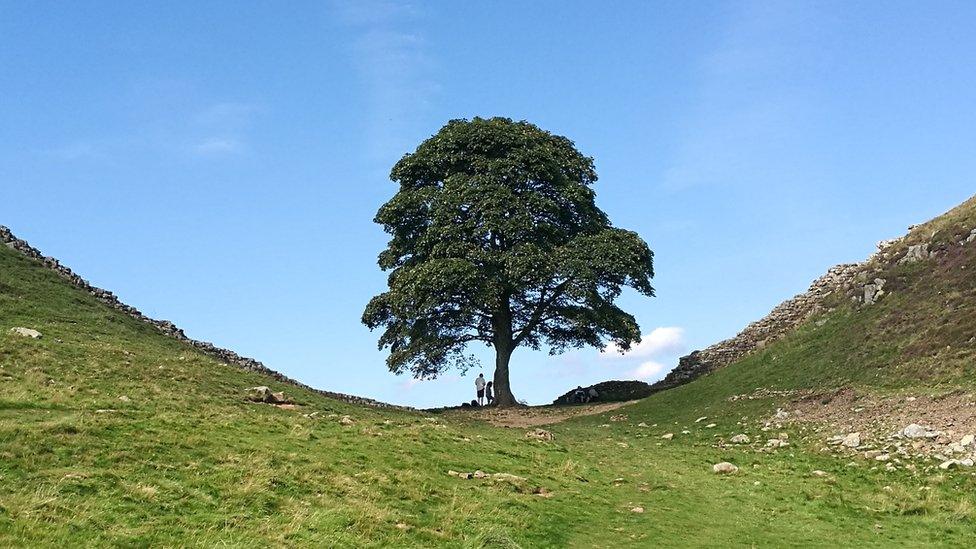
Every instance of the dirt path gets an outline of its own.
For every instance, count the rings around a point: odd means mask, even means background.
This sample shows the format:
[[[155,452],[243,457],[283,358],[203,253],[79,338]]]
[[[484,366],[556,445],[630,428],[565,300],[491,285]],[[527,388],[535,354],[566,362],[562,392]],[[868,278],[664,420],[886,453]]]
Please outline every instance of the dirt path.
[[[616,409],[631,403],[632,402],[614,402],[585,405],[521,407],[497,409],[491,408],[460,412],[457,413],[483,420],[497,426],[519,428],[524,428],[558,423],[575,417],[598,414]]]

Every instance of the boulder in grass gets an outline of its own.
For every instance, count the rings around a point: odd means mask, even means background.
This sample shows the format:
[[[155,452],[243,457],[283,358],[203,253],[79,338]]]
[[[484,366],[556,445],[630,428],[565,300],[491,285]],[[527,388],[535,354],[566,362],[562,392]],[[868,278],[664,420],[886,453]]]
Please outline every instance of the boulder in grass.
[[[34,339],[38,339],[42,337],[41,332],[33,329],[21,327],[15,327],[10,329],[11,334],[17,335]]]
[[[855,432],[847,435],[841,440],[841,444],[846,447],[851,448],[858,448],[861,444],[861,438],[859,432]]]
[[[713,465],[713,472],[717,474],[733,474],[738,472],[739,468],[733,464],[728,462],[721,462]]]
[[[254,402],[260,402],[272,404],[289,404],[290,402],[285,396],[283,392],[273,392],[268,386],[259,386],[255,387],[247,388],[247,399]]]
[[[524,437],[543,441],[550,441],[554,440],[554,435],[549,431],[539,428],[533,430],[526,433]]]
[[[910,439],[925,438],[935,438],[942,433],[914,423],[905,427],[902,431],[903,436]]]

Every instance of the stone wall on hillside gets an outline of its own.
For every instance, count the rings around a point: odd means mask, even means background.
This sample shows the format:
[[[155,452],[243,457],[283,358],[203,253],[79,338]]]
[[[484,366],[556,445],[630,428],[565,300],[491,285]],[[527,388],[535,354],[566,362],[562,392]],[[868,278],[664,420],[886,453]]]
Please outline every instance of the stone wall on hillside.
[[[181,341],[214,358],[247,371],[256,372],[269,376],[279,381],[304,388],[334,399],[356,404],[387,408],[410,409],[406,407],[397,406],[362,397],[315,389],[268,368],[258,360],[242,356],[233,351],[217,347],[211,343],[195,340],[186,336],[183,331],[170,321],[153,319],[145,315],[135,308],[121,302],[112,292],[95,287],[54,258],[45,256],[26,242],[15,237],[7,227],[0,225],[0,243],[37,261],[45,267],[55,272],[76,287],[92,295],[98,300],[112,308],[153,326],[165,335]]]
[[[750,324],[734,337],[720,342],[681,358],[678,365],[661,383],[668,386],[680,385],[714,369],[724,367],[782,337],[811,317],[824,311],[823,304],[825,298],[838,291],[848,292],[858,284],[861,264],[841,264],[832,268],[824,275],[813,282],[808,290],[778,305],[765,317]]]
[[[913,225],[905,237],[882,241],[877,244],[877,251],[863,262],[837,265],[812,283],[808,290],[778,305],[766,317],[750,324],[734,337],[696,351],[679,359],[679,364],[662,380],[651,386],[655,392],[682,385],[714,370],[727,366],[783,337],[813,316],[825,312],[825,299],[839,291],[852,301],[868,307],[886,295],[885,280],[871,275],[877,264],[903,264],[926,260],[944,253],[948,246],[965,246],[976,242],[976,228],[968,228],[952,242],[937,244],[927,241],[936,235],[920,234]]]
[[[870,304],[872,299],[879,297],[884,281],[867,281],[865,277],[865,266],[876,258],[887,255],[889,249],[901,239],[882,241],[878,245],[878,251],[864,262],[838,265],[829,269],[827,273],[814,281],[806,291],[778,305],[765,317],[750,324],[735,336],[694,352],[679,359],[679,364],[662,380],[652,385],[656,391],[672,388],[689,382],[716,369],[724,367],[781,338],[813,316],[825,311],[825,299],[836,292],[842,292],[847,295],[862,296],[857,300],[865,300]]]

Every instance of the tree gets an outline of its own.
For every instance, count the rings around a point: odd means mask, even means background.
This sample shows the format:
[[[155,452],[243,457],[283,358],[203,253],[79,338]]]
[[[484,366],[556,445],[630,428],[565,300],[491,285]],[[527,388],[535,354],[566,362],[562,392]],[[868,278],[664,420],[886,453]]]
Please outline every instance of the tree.
[[[530,123],[501,118],[469,120],[453,120],[394,165],[390,176],[400,190],[379,209],[375,219],[391,236],[388,246],[379,256],[379,267],[389,273],[387,291],[371,299],[361,319],[371,329],[386,328],[379,339],[379,349],[389,348],[388,367],[393,373],[411,372],[416,378],[431,379],[452,367],[466,369],[475,363],[465,352],[468,342],[481,342],[495,349],[494,387],[498,405],[516,405],[509,381],[509,362],[516,347],[548,348],[552,355],[583,346],[603,347],[609,339],[623,351],[641,340],[639,327],[633,316],[614,305],[625,285],[652,297],[653,253],[636,233],[612,226],[606,214],[595,205],[592,185],[597,179],[592,158],[581,155],[569,139],[551,134]]]

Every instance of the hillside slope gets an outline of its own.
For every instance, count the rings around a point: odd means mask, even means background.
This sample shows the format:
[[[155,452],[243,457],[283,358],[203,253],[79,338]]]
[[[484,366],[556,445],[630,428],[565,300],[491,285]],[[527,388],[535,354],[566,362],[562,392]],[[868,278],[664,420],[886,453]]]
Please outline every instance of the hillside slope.
[[[100,300],[38,261],[0,246],[0,546],[445,546],[468,547],[827,546],[962,545],[976,533],[975,481],[967,472],[875,467],[872,461],[841,459],[821,450],[824,434],[803,424],[768,424],[777,407],[796,407],[793,393],[860,384],[893,390],[910,386],[936,392],[961,386],[971,353],[953,327],[945,302],[968,314],[971,295],[944,276],[945,289],[914,287],[941,258],[891,268],[891,293],[869,308],[844,298],[832,309],[763,349],[694,382],[622,408],[549,426],[554,440],[527,439],[525,429],[498,429],[460,411],[425,417],[416,412],[353,404],[282,380],[269,373],[232,366]],[[299,405],[292,409],[246,401],[245,389],[259,384],[282,390]],[[897,363],[882,384],[876,374],[889,366],[884,357],[901,353],[914,359]],[[714,475],[712,465],[723,460],[739,465],[736,475]],[[764,439],[789,435],[790,446],[769,448]],[[16,326],[40,331],[39,340],[10,332]],[[930,338],[962,347],[920,346]],[[748,434],[751,444],[730,444],[736,434]],[[754,398],[729,398],[754,393],[757,387],[770,389]],[[487,474],[464,479],[448,472]]]
[[[821,338],[807,346],[808,356],[797,357],[812,374],[811,382],[835,384],[856,379],[876,385],[895,385],[916,381],[964,381],[971,378],[976,337],[976,196],[940,217],[912,228],[905,237],[878,243],[878,251],[863,263],[838,265],[816,281],[805,292],[777,306],[768,316],[751,324],[734,337],[682,358],[679,365],[657,388],[671,388],[742,360],[748,360],[772,343],[801,332],[808,338]],[[809,328],[812,320],[822,331]]]

